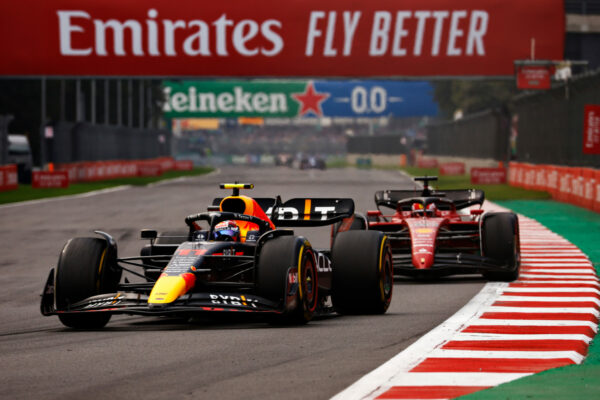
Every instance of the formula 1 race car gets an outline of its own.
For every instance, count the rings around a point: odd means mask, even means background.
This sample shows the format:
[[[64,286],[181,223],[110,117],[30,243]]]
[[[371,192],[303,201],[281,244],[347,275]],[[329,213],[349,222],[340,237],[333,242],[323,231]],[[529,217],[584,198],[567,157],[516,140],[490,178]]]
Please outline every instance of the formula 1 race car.
[[[190,215],[184,219],[188,229],[178,234],[143,229],[140,236],[150,242],[141,249],[141,256],[118,258],[116,241],[107,233],[96,231],[100,238],[85,237],[70,239],[62,250],[56,268],[51,269],[42,295],[41,308],[42,315],[57,315],[65,326],[80,329],[102,328],[113,314],[126,314],[187,316],[205,312],[240,312],[267,315],[276,323],[306,324],[316,313],[378,314],[386,311],[391,301],[393,286],[392,256],[389,242],[383,233],[374,231],[340,232],[332,250],[315,250],[308,240],[283,227],[326,226],[343,220],[348,228],[354,219],[354,202],[350,199],[310,198],[292,199],[282,203],[280,197],[255,199],[239,194],[240,189],[252,189],[252,184],[221,184],[221,189],[234,189],[231,196],[216,199],[206,212]],[[143,280],[135,283],[121,277],[124,270]]]
[[[517,216],[510,212],[485,212],[481,207],[484,201],[484,192],[476,189],[436,191],[429,188],[429,182],[437,180],[437,177],[415,177],[415,181],[423,182],[423,188],[420,194],[413,190],[385,190],[375,192],[375,201],[378,211],[368,211],[366,216],[357,214],[349,229],[385,232],[391,244],[393,255],[393,266],[395,275],[405,275],[423,278],[469,273],[481,273],[487,280],[512,281],[518,278],[520,265],[520,250],[519,229]],[[338,223],[332,227],[332,244],[337,240],[337,229],[342,225]],[[392,209],[393,213],[383,214],[381,207]]]

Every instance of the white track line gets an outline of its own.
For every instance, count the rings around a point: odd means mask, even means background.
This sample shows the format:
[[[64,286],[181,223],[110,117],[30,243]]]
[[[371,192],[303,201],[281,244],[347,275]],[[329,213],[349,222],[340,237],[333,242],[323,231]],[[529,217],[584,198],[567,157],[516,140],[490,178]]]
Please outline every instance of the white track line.
[[[21,206],[30,205],[41,204],[60,200],[78,198],[84,198],[109,193],[116,192],[132,188],[132,185],[123,185],[114,187],[72,195],[59,196],[34,200],[11,203],[0,205],[0,209],[17,207]],[[217,169],[215,170],[203,175],[198,175],[186,177],[182,177],[165,180],[147,185],[149,187],[162,185],[170,183],[174,181],[180,181],[202,176],[203,177],[209,176],[221,172]]]
[[[579,340],[588,343],[593,339],[586,335],[580,334],[506,334],[484,333],[457,333],[452,338],[451,342],[462,341],[501,341],[524,340],[529,340],[533,341],[540,340]],[[507,350],[506,353],[514,350]]]
[[[0,209],[11,208],[20,206],[40,204],[62,200],[67,199],[85,198],[103,194],[111,193],[120,191],[128,189],[132,187],[131,185],[123,185],[120,186],[78,194],[53,197],[35,200],[11,203],[0,205]]]
[[[575,351],[513,351],[509,352],[505,351],[491,351],[469,350],[434,349],[430,354],[430,358],[455,358],[459,359],[472,358],[498,358],[521,359],[549,359],[568,358],[577,363],[582,362],[585,357]]]
[[[587,326],[591,328],[596,332],[598,328],[596,323],[590,321],[572,320],[534,320],[526,319],[528,320],[520,319],[491,319],[481,318],[471,322],[471,326],[555,326],[559,327],[576,326]]]

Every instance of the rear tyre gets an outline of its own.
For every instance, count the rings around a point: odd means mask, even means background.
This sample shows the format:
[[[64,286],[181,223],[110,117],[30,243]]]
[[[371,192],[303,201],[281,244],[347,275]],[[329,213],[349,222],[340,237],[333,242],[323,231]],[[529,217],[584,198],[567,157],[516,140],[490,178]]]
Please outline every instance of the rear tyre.
[[[352,223],[348,229],[349,231],[358,230],[367,230],[367,220],[365,216],[360,213],[355,213]],[[339,221],[332,225],[331,232],[331,238],[330,245],[332,249],[334,244],[335,243],[335,239],[339,233],[339,230],[343,223],[343,221]]]
[[[505,270],[501,271],[487,271],[482,273],[485,279],[493,281],[503,281],[507,282],[516,280],[519,276],[520,258],[520,250],[518,221],[517,217],[514,213],[502,212],[485,216],[482,223],[482,255],[502,262],[505,266]]]
[[[121,276],[121,270],[116,267],[116,250],[107,244],[106,240],[95,238],[73,238],[67,242],[61,253],[56,270],[55,292],[57,311],[68,310],[70,306],[84,299],[98,294],[115,292]],[[111,318],[111,314],[102,312],[92,313],[59,314],[60,321],[66,326],[77,329],[98,329],[106,325]]]
[[[311,246],[304,238],[291,236],[276,238],[265,243],[261,249],[257,267],[257,294],[274,302],[285,304],[285,309],[282,315],[278,316],[273,322],[287,324],[304,324],[312,319],[318,300],[318,277],[315,256]]]
[[[339,234],[332,249],[332,265],[333,269],[332,294],[333,304],[337,312],[344,314],[382,314],[386,312],[391,301],[393,290],[393,267],[391,247],[387,238],[382,232],[374,231],[348,231]]]

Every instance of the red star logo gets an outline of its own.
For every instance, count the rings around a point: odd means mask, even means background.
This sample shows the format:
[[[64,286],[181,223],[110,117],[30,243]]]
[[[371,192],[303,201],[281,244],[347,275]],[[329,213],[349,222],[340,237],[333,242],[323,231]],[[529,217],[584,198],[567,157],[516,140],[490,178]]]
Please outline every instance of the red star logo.
[[[293,93],[292,96],[295,100],[302,104],[299,116],[303,116],[310,111],[312,111],[318,116],[322,116],[323,114],[321,107],[321,103],[327,99],[330,95],[326,93],[319,94],[314,90],[314,86],[312,80],[308,84],[304,93]]]

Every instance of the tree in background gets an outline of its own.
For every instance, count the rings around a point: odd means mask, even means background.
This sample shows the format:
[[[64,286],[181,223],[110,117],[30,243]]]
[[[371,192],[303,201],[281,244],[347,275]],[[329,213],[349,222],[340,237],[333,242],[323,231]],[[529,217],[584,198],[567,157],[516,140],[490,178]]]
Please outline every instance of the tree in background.
[[[513,80],[488,80],[484,81],[476,80],[445,80],[432,83],[434,87],[434,98],[438,105],[444,117],[451,118],[457,110],[461,110],[464,115],[474,113],[488,109],[502,107],[517,91]]]

